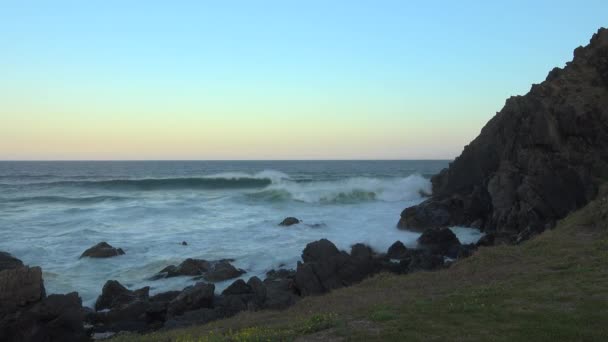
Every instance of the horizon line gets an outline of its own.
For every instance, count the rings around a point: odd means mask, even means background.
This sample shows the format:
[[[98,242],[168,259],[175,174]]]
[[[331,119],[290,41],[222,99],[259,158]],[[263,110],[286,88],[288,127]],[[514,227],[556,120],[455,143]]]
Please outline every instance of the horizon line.
[[[0,159],[0,162],[163,162],[190,161],[194,162],[205,161],[236,161],[240,162],[253,161],[450,161],[455,159],[453,158],[449,159],[421,158],[415,158],[409,159],[405,158],[403,159]]]

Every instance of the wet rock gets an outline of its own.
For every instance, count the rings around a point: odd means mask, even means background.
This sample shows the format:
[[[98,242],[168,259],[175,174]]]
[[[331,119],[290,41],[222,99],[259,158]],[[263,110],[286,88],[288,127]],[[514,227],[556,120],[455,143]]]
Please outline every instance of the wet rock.
[[[0,271],[7,269],[13,269],[19,267],[24,266],[21,260],[18,259],[9,254],[10,253],[0,251]]]
[[[181,245],[186,246],[189,244],[185,241],[183,241],[182,240]]]
[[[168,318],[180,315],[187,311],[195,310],[203,308],[212,308],[213,304],[215,285],[203,282],[199,282],[193,286],[185,288],[178,296],[169,303],[167,311]]]
[[[98,298],[95,304],[95,310],[98,311],[106,309],[115,309],[138,300],[147,300],[149,296],[149,287],[145,287],[134,291],[130,291],[116,280],[110,280],[103,286],[102,293]]]
[[[106,242],[101,242],[96,245],[84,251],[80,257],[81,258],[85,257],[96,258],[107,258],[126,254],[121,248],[115,248]]]
[[[386,256],[391,259],[401,259],[406,258],[408,254],[408,250],[404,244],[400,241],[397,241],[391,245],[388,250]]]
[[[441,229],[426,229],[423,233],[417,240],[420,247],[429,251],[433,254],[443,255],[452,258],[456,258],[460,247],[460,242],[454,233],[449,228],[445,228]]]
[[[281,226],[289,226],[297,224],[301,222],[300,220],[294,217],[287,217],[280,223],[278,224]]]
[[[302,260],[306,263],[311,262],[315,262],[324,261],[332,257],[340,255],[340,252],[336,246],[330,241],[326,239],[323,239],[309,243],[302,252]]]
[[[153,279],[167,278],[171,277],[182,276],[196,276],[201,275],[208,271],[211,266],[211,262],[205,260],[188,258],[178,265],[179,266],[171,265],[166,267],[153,277]]]
[[[217,282],[235,278],[240,276],[246,272],[231,265],[227,260],[222,260],[212,264],[209,270],[202,276],[205,280],[213,282]]]

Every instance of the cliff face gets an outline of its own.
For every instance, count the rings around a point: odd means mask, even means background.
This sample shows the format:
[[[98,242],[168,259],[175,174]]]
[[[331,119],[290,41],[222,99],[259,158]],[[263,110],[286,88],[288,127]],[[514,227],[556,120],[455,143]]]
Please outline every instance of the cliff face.
[[[432,178],[433,196],[418,206],[407,208],[402,212],[398,228],[415,230],[454,225],[475,226],[517,242],[554,225],[556,220],[581,207],[595,197],[600,181],[608,179],[608,29],[601,28],[592,38],[589,45],[575,49],[573,61],[568,63],[564,69],[554,68],[543,83],[533,86],[528,94],[509,98],[501,111],[487,123],[481,132],[447,168]]]

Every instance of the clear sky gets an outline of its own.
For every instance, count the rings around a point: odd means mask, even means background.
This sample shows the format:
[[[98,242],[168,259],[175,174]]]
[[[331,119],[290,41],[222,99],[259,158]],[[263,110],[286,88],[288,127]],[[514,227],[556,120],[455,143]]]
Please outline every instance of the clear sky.
[[[532,83],[541,83],[550,69],[571,59],[574,47],[585,45],[600,26],[608,26],[608,1],[371,1],[288,1],[92,1],[0,1],[0,159],[447,159],[455,157],[501,107],[508,96],[527,93]]]

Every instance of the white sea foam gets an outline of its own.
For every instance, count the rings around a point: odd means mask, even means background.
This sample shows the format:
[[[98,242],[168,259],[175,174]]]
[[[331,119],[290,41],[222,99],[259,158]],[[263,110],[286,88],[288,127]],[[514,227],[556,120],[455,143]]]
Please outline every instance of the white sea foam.
[[[384,163],[365,165],[365,172],[354,172],[350,163],[334,173],[324,170],[325,163],[308,173],[300,171],[305,167],[298,163],[296,172],[287,173],[273,170],[238,172],[181,173],[172,171],[165,174],[148,174],[144,172],[146,165],[132,170],[125,176],[105,170],[88,170],[86,174],[101,175],[97,177],[75,177],[73,168],[66,169],[67,177],[47,177],[51,185],[26,185],[18,179],[19,186],[4,187],[0,194],[0,204],[4,208],[0,223],[0,249],[10,252],[28,264],[41,266],[44,271],[45,285],[49,293],[62,293],[78,291],[87,305],[92,305],[107,280],[116,279],[130,288],[150,286],[153,293],[182,288],[195,282],[190,278],[182,277],[153,281],[148,278],[168,265],[181,263],[187,257],[211,260],[233,257],[236,266],[245,269],[245,279],[255,275],[262,277],[268,270],[279,267],[294,268],[306,243],[326,237],[344,251],[359,242],[368,244],[377,251],[384,251],[397,240],[414,247],[419,233],[398,230],[395,226],[402,209],[422,201],[419,191],[430,192],[432,186],[426,177],[396,172],[386,177]],[[125,250],[125,255],[107,259],[78,258],[84,250],[102,240]],[[457,227],[456,234],[464,243],[474,241],[480,235]],[[303,220],[303,224],[282,228],[278,224],[285,216],[295,216]],[[232,280],[216,284],[217,291],[222,291]],[[180,241],[187,241],[189,246],[182,246]]]

